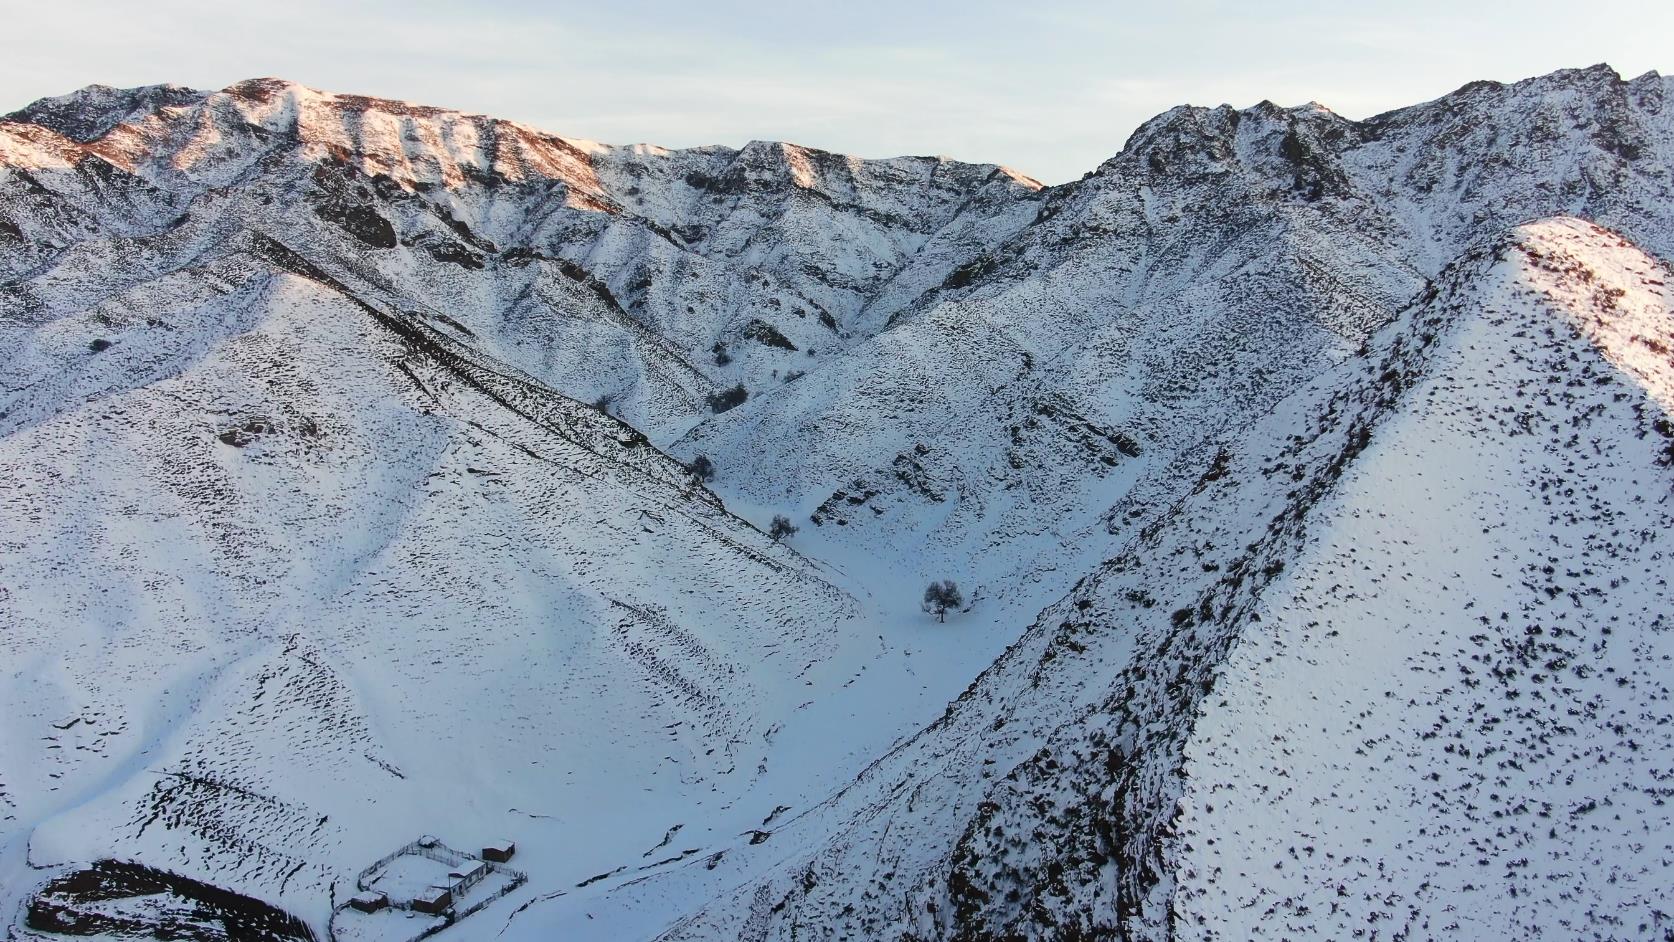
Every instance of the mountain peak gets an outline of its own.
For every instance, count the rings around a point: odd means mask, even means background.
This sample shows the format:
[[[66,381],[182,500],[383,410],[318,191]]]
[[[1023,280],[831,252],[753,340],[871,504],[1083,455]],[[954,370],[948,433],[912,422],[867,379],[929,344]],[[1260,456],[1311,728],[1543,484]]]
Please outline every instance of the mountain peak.
[[[85,143],[101,137],[119,124],[166,107],[183,107],[203,102],[209,93],[173,84],[162,84],[122,89],[100,84],[92,84],[67,94],[43,98],[5,116],[4,120],[31,123],[46,127],[78,142]]]

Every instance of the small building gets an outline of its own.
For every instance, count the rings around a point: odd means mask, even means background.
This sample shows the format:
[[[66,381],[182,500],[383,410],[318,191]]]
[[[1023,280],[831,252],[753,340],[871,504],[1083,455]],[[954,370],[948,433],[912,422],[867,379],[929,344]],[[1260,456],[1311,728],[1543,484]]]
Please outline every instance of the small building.
[[[350,905],[360,911],[368,913],[376,912],[385,908],[390,904],[387,895],[381,892],[365,892],[356,895],[350,899]]]
[[[469,886],[481,880],[486,874],[488,864],[481,860],[467,860],[450,870],[449,877],[457,885],[462,884]]]
[[[500,863],[508,862],[515,855],[516,845],[512,840],[501,840],[484,845],[480,856],[485,860]]]
[[[440,915],[452,906],[452,892],[448,887],[434,886],[425,889],[414,895],[411,905],[413,910],[423,913],[434,915]]]

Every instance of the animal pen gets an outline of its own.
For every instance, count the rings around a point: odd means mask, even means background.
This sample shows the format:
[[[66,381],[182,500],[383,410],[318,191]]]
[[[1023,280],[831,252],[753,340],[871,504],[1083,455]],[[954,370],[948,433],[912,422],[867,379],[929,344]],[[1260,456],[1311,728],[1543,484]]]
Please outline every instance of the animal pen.
[[[375,939],[381,942],[418,942],[475,913],[528,881],[521,871],[452,848],[428,834],[389,853],[362,870],[356,880],[357,895],[334,908],[328,923],[328,937],[334,942],[358,942]],[[373,897],[381,897],[381,905],[367,906]],[[410,920],[414,929],[406,930],[403,924]]]

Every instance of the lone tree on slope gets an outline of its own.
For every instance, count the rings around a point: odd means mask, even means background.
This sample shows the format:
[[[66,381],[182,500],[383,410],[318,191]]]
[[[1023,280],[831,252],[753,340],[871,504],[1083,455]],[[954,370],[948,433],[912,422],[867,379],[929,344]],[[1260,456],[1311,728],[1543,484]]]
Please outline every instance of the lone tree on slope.
[[[964,601],[961,591],[952,580],[932,581],[925,591],[922,604],[923,611],[938,615],[939,622],[945,622],[945,614],[949,609],[958,608]]]
[[[790,520],[784,515],[774,515],[768,532],[771,538],[777,541],[795,534],[799,528],[792,524]]]
[[[713,480],[716,472],[713,462],[706,455],[698,454],[685,466],[689,472],[706,482]]]

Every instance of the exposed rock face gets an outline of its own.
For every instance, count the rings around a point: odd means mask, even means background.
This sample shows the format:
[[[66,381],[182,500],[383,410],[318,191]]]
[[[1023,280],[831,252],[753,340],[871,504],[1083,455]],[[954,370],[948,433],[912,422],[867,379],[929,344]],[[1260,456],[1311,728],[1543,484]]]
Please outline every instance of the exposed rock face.
[[[652,860],[533,880],[507,936],[722,938],[1340,938],[1371,925],[1379,938],[1649,937],[1666,930],[1669,739],[1667,538],[1673,480],[1674,84],[1597,67],[1506,85],[1487,83],[1358,123],[1320,107],[1174,108],[1082,181],[1048,189],[1008,169],[926,157],[867,161],[776,142],[675,151],[574,141],[501,120],[257,79],[220,90],[87,88],[0,119],[0,481],[0,649],[28,668],[0,684],[0,886],[27,868],[119,855],[266,900],[321,926],[330,892],[380,850],[411,839],[417,810],[443,803],[492,835],[552,800],[600,847],[643,825],[664,836]],[[936,722],[890,749],[900,717],[836,708],[846,749],[877,758],[851,785],[853,755],[787,785],[778,769],[829,761],[775,737],[885,667],[892,592],[952,575],[1012,644]],[[622,785],[632,780],[674,812],[724,820],[734,841],[636,815]],[[726,510],[730,506],[809,518],[790,548]],[[713,464],[713,492],[685,468],[699,454]]]

